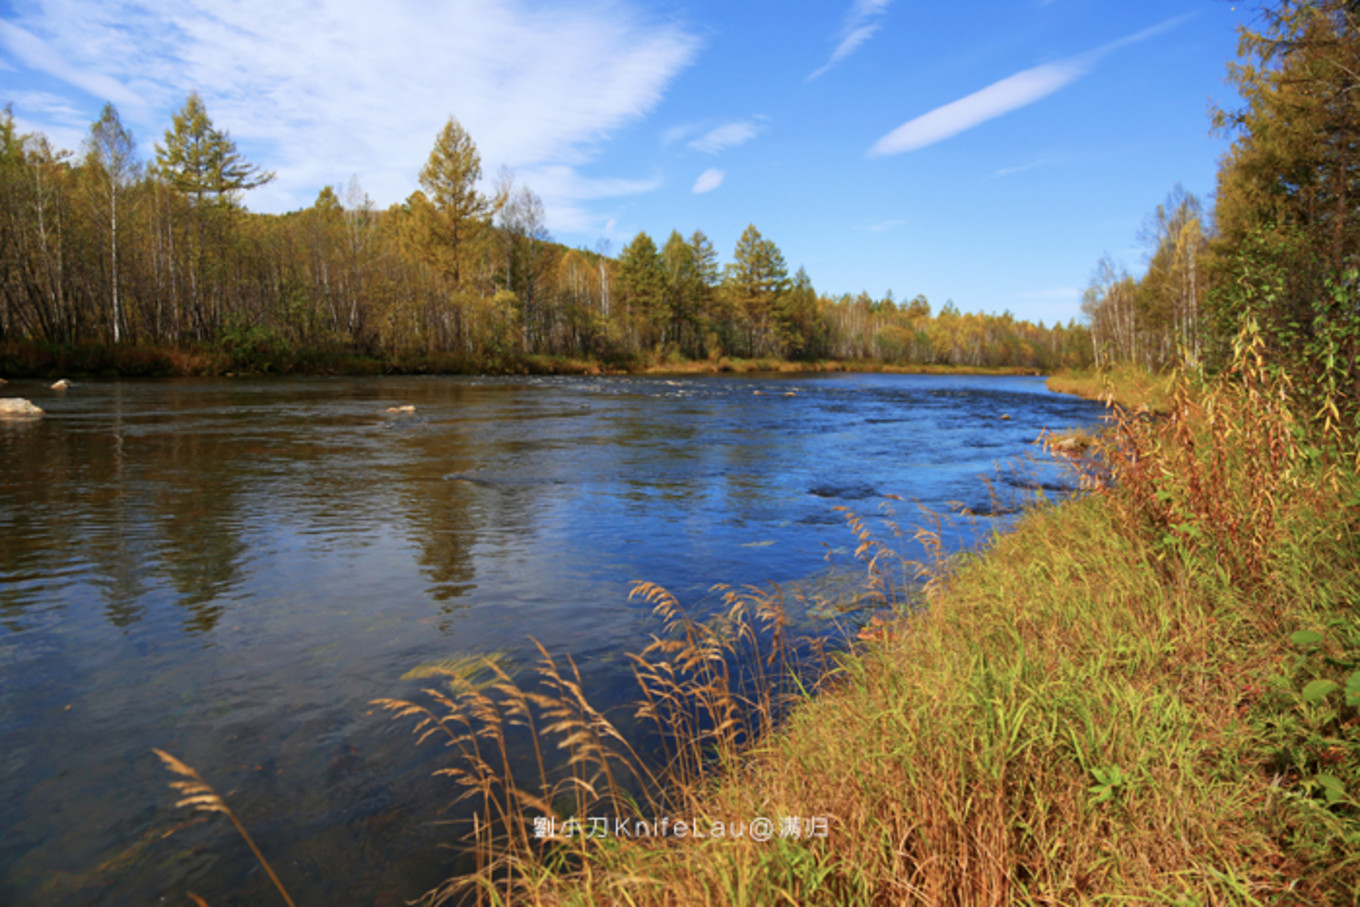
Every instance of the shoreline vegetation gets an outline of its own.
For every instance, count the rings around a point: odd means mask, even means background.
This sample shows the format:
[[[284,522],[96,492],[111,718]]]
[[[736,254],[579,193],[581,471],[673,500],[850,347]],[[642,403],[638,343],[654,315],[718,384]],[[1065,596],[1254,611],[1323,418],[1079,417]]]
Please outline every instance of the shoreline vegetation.
[[[441,771],[485,806],[472,842],[477,865],[427,896],[432,901],[493,903],[788,904],[1081,902],[1108,897],[1144,903],[1342,903],[1360,894],[1360,680],[1360,480],[1340,446],[1303,443],[1283,380],[1266,373],[1259,338],[1244,334],[1235,367],[1220,380],[1196,387],[1185,376],[1168,388],[1167,418],[1151,420],[1117,406],[1092,458],[1074,462],[1088,492],[1057,506],[1039,499],[1013,530],[994,537],[988,548],[925,564],[903,562],[864,517],[847,514],[880,609],[851,646],[808,679],[786,656],[798,647],[777,633],[784,619],[780,592],[728,592],[726,613],[710,624],[692,623],[665,590],[642,583],[636,593],[654,606],[669,631],[638,656],[639,710],[671,745],[664,768],[652,773],[546,650],[537,694],[505,677],[478,685],[459,675],[424,702],[379,701],[423,735],[446,736],[458,755]],[[504,726],[529,726],[538,752],[557,744],[571,755],[568,774],[518,778],[486,750]],[[591,835],[584,816],[621,816],[633,835]],[[727,671],[752,654],[774,666],[739,684]],[[768,840],[730,830],[760,817],[770,819]],[[659,816],[681,823],[684,834],[659,829]],[[901,534],[891,513],[881,525]]]
[[[1042,370],[1024,366],[978,366],[963,364],[902,364],[870,359],[789,360],[773,356],[750,358],[720,356],[694,360],[675,355],[601,360],[596,358],[541,354],[516,355],[492,362],[446,353],[414,353],[377,356],[353,351],[329,349],[276,349],[263,356],[255,353],[242,354],[209,347],[185,348],[128,344],[115,346],[99,343],[54,344],[26,341],[0,343],[0,379],[196,377],[284,376],[459,375],[667,375],[862,372],[867,373],[1043,376]]]

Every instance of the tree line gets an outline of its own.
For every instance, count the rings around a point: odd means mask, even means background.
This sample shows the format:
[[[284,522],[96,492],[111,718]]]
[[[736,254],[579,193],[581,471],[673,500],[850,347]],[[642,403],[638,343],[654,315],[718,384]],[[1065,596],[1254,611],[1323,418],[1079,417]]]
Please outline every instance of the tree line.
[[[444,353],[472,368],[493,368],[534,353],[624,364],[722,357],[875,360],[890,363],[1047,369],[1088,364],[1093,354],[1089,331],[1075,323],[1045,327],[1004,315],[964,314],[950,303],[935,312],[922,296],[900,306],[891,296],[822,295],[802,268],[791,274],[779,246],[749,225],[725,264],[704,232],[672,233],[661,245],[641,232],[616,255],[558,245],[548,233],[542,200],[504,169],[485,192],[477,146],[455,118],[444,124],[419,175],[419,188],[401,203],[379,211],[355,178],[347,187],[324,187],[311,207],[282,215],[251,214],[243,205],[244,193],[274,178],[245,159],[228,133],[214,125],[200,96],[191,94],[145,162],[112,103],[92,125],[79,155],[55,149],[43,134],[20,135],[8,107],[0,116],[0,341],[222,348],[265,355],[284,348],[344,349],[379,357]]]
[[[1241,94],[1241,108],[1214,110],[1213,126],[1233,141],[1220,163],[1215,196],[1210,206],[1177,187],[1149,219],[1142,235],[1150,250],[1147,271],[1137,279],[1105,257],[1082,300],[1096,364],[1135,363],[1154,369],[1175,366],[1213,370],[1231,360],[1233,342],[1245,326],[1261,337],[1273,366],[1290,375],[1298,393],[1307,395],[1333,423],[1360,427],[1360,166],[1360,5],[1351,0],[1274,0],[1239,30],[1238,59],[1228,66],[1229,80]]]

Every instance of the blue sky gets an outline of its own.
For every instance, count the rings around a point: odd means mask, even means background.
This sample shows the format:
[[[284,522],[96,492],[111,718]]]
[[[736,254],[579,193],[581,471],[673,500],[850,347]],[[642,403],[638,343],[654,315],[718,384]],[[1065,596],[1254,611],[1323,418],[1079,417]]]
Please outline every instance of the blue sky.
[[[1137,273],[1146,262],[1138,228],[1177,182],[1207,200],[1226,139],[1209,134],[1208,106],[1236,102],[1223,77],[1248,9],[1220,0],[985,0],[956,4],[902,0],[840,0],[822,3],[617,0],[613,2],[262,0],[0,0],[0,103],[10,102],[21,130],[44,132],[59,146],[76,150],[106,99],[114,102],[148,158],[189,91],[200,92],[217,127],[227,129],[251,161],[278,173],[277,180],[245,197],[252,211],[280,212],[310,205],[323,185],[358,181],[381,208],[406,198],[442,124],[455,115],[478,143],[488,188],[502,166],[543,197],[553,237],[572,246],[621,248],[641,229],[662,243],[672,230],[707,232],[725,261],[748,222],[780,246],[792,270],[803,264],[820,292],[925,295],[934,303],[1052,322],[1079,315],[1079,293],[1106,251]]]

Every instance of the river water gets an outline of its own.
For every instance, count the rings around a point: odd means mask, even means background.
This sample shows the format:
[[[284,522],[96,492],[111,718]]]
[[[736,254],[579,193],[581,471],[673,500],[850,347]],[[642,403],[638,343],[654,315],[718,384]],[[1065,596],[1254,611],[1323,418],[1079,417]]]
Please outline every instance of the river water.
[[[789,583],[849,565],[852,539],[837,505],[872,515],[889,493],[945,510],[953,501],[985,514],[947,533],[955,548],[1005,525],[1018,488],[1036,483],[1061,493],[1065,477],[1041,456],[1018,474],[995,468],[1029,454],[1039,430],[1096,424],[1099,406],[1046,391],[1042,378],[839,375],[488,379],[448,377],[174,380],[81,383],[62,393],[37,382],[11,381],[2,394],[28,397],[49,413],[39,422],[0,422],[0,904],[182,903],[190,890],[217,907],[273,899],[269,882],[225,820],[175,809],[168,775],[150,750],[158,746],[189,762],[228,799],[300,903],[403,904],[447,875],[451,786],[428,774],[441,765],[438,747],[413,748],[410,728],[368,705],[377,696],[411,697],[426,681],[401,679],[413,667],[439,659],[499,651],[513,667],[534,662],[529,636],[577,660],[593,690],[606,702],[627,688],[625,651],[638,651],[660,627],[645,605],[627,600],[631,580],[658,581],[701,610],[711,583]]]

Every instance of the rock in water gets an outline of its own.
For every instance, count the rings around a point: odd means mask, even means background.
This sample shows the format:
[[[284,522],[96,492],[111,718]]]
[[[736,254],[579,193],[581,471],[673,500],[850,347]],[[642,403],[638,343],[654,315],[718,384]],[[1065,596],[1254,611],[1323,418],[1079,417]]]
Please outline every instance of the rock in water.
[[[386,408],[385,412],[389,414],[412,414],[416,411],[414,405],[408,405],[398,406],[390,406]]]
[[[0,417],[11,418],[35,418],[44,414],[43,410],[24,398],[0,398]]]
[[[58,390],[64,390],[72,386],[68,379],[60,379],[51,385],[49,389]]]

